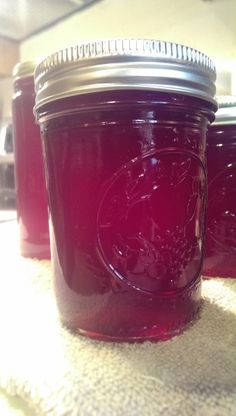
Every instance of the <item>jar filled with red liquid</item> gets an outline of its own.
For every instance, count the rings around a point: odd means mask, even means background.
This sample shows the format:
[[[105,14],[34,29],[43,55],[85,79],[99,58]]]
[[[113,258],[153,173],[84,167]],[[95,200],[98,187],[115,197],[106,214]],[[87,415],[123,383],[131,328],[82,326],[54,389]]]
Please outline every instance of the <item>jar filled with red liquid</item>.
[[[68,327],[82,334],[100,339],[125,341],[166,339],[182,331],[196,315],[200,305],[201,291],[200,275],[202,264],[206,190],[207,186],[205,164],[205,137],[208,124],[214,117],[216,106],[214,99],[215,85],[215,73],[213,65],[208,57],[190,48],[174,44],[149,40],[110,40],[89,42],[61,51],[45,59],[36,69],[36,113],[42,132],[46,165],[51,219],[51,238],[56,297],[62,321]]]
[[[39,126],[36,124],[33,112],[33,108],[35,104],[34,77],[35,62],[23,62],[16,65],[13,72],[14,80],[14,93],[12,106],[14,135],[15,169],[16,181],[17,209],[18,219],[20,231],[20,250],[22,255],[26,257],[42,259],[50,258],[50,250],[48,224],[48,215],[47,198],[43,160],[41,139]]]
[[[207,276],[218,277],[227,277],[236,278],[236,97],[219,97],[219,109],[216,114],[216,119],[210,128],[207,135],[207,157],[209,188],[208,201],[206,243],[203,274]]]

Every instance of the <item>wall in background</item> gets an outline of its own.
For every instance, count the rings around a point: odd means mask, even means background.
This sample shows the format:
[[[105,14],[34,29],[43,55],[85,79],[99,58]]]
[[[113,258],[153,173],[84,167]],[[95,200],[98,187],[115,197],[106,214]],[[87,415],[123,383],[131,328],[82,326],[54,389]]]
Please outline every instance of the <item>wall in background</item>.
[[[12,78],[2,78],[4,79],[0,79],[0,123],[1,125],[1,120],[11,119],[11,103],[13,92],[13,83]]]
[[[10,77],[12,73],[12,69],[14,65],[18,62],[20,57],[19,48],[19,43],[15,41],[12,41],[8,39],[6,39],[0,36],[0,58],[1,56],[0,63],[0,78],[3,77]]]
[[[74,15],[62,22],[22,43],[21,50],[22,59],[28,59],[28,57],[35,57],[41,54],[47,54],[53,51],[75,43],[80,40],[87,39],[110,37],[137,37],[158,38],[183,43],[202,50],[216,58],[236,59],[236,42],[235,38],[236,32],[235,18],[236,12],[236,0],[215,0],[211,1],[195,0],[102,0]]]
[[[236,0],[215,0],[211,1],[195,0],[106,0],[101,0],[92,6],[70,17],[47,30],[23,42],[20,47],[21,59],[26,60],[49,54],[57,50],[76,43],[80,40],[113,37],[138,37],[163,39],[185,44],[201,50],[217,60],[220,73],[218,85],[218,93],[222,94],[231,92],[232,77],[231,70],[236,61],[236,27],[235,23],[236,9]]]

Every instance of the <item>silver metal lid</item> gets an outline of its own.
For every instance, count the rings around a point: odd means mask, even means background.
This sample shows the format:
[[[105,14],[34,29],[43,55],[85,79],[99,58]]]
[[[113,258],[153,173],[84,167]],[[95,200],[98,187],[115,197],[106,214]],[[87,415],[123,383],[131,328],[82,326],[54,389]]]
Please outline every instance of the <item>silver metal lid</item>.
[[[34,75],[35,68],[37,64],[37,61],[27,61],[25,62],[20,62],[15,65],[13,69],[13,75],[14,81],[18,80],[19,79],[26,78]]]
[[[214,122],[213,125],[219,125],[236,124],[236,96],[219,96],[218,95],[217,100],[219,107],[218,111],[216,113],[216,117]]]
[[[179,93],[200,98],[208,102],[216,104],[214,99],[216,74],[213,62],[204,54],[192,48],[173,43],[155,40],[115,39],[109,40],[88,41],[55,53],[45,59],[36,67],[35,76],[36,98],[36,110],[45,103],[74,95],[105,91],[130,89],[141,90],[152,90]]]

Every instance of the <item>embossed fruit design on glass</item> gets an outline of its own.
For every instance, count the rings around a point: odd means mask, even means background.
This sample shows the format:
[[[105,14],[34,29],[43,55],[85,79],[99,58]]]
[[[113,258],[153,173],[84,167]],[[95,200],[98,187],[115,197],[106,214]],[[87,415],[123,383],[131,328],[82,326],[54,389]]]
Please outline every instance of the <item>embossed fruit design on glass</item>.
[[[14,140],[15,166],[17,205],[17,210],[20,233],[20,246],[21,254],[26,257],[37,258],[41,259],[46,258],[50,258],[50,248],[49,239],[47,198],[41,140],[39,126],[36,124],[33,112],[33,107],[35,103],[34,82],[33,74],[36,63],[31,61],[17,64],[13,73],[14,79],[13,114]]]
[[[207,157],[209,184],[209,194],[208,198],[209,202],[207,216],[206,246],[204,264],[204,275],[215,277],[227,277],[236,278],[236,97],[219,97],[219,109],[216,114],[216,120],[208,131],[207,140]]]
[[[158,41],[115,40],[88,43],[57,53],[43,61],[36,69],[36,113],[41,127],[45,152],[51,223],[52,254],[56,296],[62,323],[81,334],[105,340],[131,341],[140,340],[163,340],[181,332],[197,314],[201,298],[200,274],[202,265],[207,181],[205,165],[205,141],[207,126],[214,117],[216,106],[214,99],[214,68],[209,58],[189,48]]]

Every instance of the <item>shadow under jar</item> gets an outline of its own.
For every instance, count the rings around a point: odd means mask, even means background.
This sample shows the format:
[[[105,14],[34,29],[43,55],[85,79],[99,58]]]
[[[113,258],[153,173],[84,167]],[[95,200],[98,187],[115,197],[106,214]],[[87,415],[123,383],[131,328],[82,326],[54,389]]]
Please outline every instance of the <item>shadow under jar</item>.
[[[205,276],[218,277],[225,277],[236,278],[236,97],[219,97],[219,109],[216,114],[216,120],[210,128],[207,135],[207,160],[209,189],[207,218],[206,239],[206,245],[203,272]]]
[[[158,41],[115,40],[90,42],[57,53],[43,61],[36,69],[36,114],[41,126],[45,152],[51,221],[51,238],[56,297],[62,321],[65,325],[81,334],[105,340],[133,341],[150,339],[163,340],[179,333],[194,317],[199,309],[201,294],[200,272],[202,264],[206,190],[205,153],[205,136],[209,121],[213,119],[216,106],[213,98],[215,74],[212,62],[205,56],[189,48]]]
[[[36,63],[32,61],[16,64],[13,72],[14,80],[14,94],[12,104],[14,136],[15,169],[16,183],[17,211],[20,233],[20,250],[22,255],[29,258],[50,259],[49,227],[48,226],[48,208],[45,178],[40,131],[39,127],[36,123],[33,112],[33,108],[35,104],[34,77],[33,75]]]

